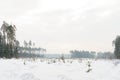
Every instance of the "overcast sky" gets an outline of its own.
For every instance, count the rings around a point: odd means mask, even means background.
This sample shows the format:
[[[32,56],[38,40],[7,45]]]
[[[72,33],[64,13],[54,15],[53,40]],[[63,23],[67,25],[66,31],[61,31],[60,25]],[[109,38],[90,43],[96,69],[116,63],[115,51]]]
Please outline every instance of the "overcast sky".
[[[71,50],[77,49],[78,50],[102,51],[113,51],[112,42],[115,37],[120,34],[120,0],[0,0],[0,23],[1,25],[3,20],[4,20],[11,24],[11,23],[16,25],[17,27],[17,38],[21,43],[25,40],[31,40],[35,42],[36,46],[40,46],[41,47],[46,48],[48,53],[68,53],[70,49]]]

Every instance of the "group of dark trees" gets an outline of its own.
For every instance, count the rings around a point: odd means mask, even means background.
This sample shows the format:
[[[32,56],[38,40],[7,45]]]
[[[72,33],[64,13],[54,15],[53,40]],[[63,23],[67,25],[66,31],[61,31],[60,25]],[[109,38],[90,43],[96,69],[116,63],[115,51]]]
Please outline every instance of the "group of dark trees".
[[[11,24],[6,23],[8,22],[3,21],[3,23],[0,29],[0,57],[3,58],[3,57],[8,58],[16,57],[17,59],[18,55],[18,49],[19,43],[16,39],[16,29],[15,25]]]
[[[114,59],[115,58],[114,53],[110,52],[99,52],[97,53],[95,58],[98,59]]]
[[[82,50],[84,51],[73,50],[69,52],[71,53],[71,58],[94,58],[96,53],[97,52],[91,51],[92,52],[86,51]]]
[[[71,56],[71,58],[90,58],[103,59],[109,59],[114,58],[114,54],[110,52],[102,52],[88,51],[83,51],[85,50],[80,51],[76,50],[72,50],[71,52],[70,50]]]

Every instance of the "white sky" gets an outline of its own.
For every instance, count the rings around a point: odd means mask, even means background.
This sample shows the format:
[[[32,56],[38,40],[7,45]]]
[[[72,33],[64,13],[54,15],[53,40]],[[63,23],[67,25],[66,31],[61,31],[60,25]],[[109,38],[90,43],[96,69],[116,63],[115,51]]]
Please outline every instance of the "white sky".
[[[46,48],[48,53],[68,53],[70,49],[71,50],[77,49],[80,50],[101,51],[113,51],[112,42],[115,37],[120,34],[120,0],[0,0],[0,23],[1,25],[3,20],[4,20],[17,26],[17,39],[22,42],[25,40],[31,40],[35,42],[36,46],[40,46],[41,47]]]

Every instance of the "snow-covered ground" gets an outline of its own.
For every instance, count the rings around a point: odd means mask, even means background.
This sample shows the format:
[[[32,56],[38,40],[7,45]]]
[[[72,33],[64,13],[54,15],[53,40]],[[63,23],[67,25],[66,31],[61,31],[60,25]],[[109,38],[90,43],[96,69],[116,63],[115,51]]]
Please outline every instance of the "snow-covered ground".
[[[120,80],[120,61],[118,60],[85,60],[66,60],[66,63],[61,62],[56,60],[41,60],[39,59],[34,61],[32,60],[12,59],[0,59],[0,80]],[[88,67],[88,65],[90,62],[90,67]],[[91,70],[88,72],[87,72],[90,68]]]

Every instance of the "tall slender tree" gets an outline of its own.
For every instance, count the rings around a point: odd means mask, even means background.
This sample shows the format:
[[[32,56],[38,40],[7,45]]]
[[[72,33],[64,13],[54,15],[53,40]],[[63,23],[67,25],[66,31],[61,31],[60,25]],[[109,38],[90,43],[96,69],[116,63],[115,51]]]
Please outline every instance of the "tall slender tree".
[[[9,25],[7,28],[7,42],[10,54],[10,56],[15,56],[15,50],[14,45],[15,47],[16,38],[15,33],[16,29],[15,25]]]
[[[6,44],[7,33],[7,29],[9,25],[9,24],[4,21],[3,20],[3,25],[2,23],[1,29],[3,36],[3,41],[4,39],[3,44]]]
[[[2,51],[3,57],[9,57],[8,49],[7,40],[7,29],[9,25],[7,22],[3,21],[3,23],[1,27],[1,31],[3,36],[2,39],[3,37],[2,46]]]
[[[15,33],[16,29],[15,25],[9,25],[7,28],[7,38],[8,42],[7,40],[8,44],[14,45],[16,38]]]

